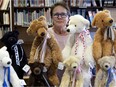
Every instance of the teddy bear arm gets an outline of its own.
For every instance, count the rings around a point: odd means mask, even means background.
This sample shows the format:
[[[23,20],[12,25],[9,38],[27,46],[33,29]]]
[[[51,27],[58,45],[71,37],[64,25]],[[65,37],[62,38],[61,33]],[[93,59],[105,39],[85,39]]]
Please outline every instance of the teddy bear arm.
[[[34,76],[30,75],[27,85],[28,86],[33,86],[35,81],[35,80]]]
[[[113,44],[111,40],[110,39],[106,39],[108,40],[104,40],[102,43],[103,45],[102,49],[103,47],[103,56],[113,55]]]
[[[102,70],[99,70],[96,74],[96,76],[94,84],[95,87],[102,87],[100,86],[101,84],[102,74]]]
[[[68,71],[66,69],[65,71],[62,78],[60,85],[60,87],[68,87],[70,82],[70,76]]]
[[[68,38],[68,39],[64,48],[62,51],[63,58],[64,60],[70,56],[72,47],[74,44],[74,35],[70,35]]]
[[[93,56],[96,61],[97,59],[102,57],[102,46],[100,42],[94,41],[93,44]]]
[[[32,44],[31,50],[30,53],[29,63],[33,63],[34,62],[34,58],[36,50],[39,45],[38,45],[36,40],[34,40]]]
[[[52,54],[54,64],[58,64],[58,63],[63,61],[63,60],[60,48],[57,43],[53,36],[48,40],[48,46],[50,47]]]
[[[10,80],[13,87],[17,87],[15,86],[20,87],[21,87],[20,80],[17,75],[15,71],[11,65],[10,70],[11,70],[10,73],[11,71],[10,76]]]

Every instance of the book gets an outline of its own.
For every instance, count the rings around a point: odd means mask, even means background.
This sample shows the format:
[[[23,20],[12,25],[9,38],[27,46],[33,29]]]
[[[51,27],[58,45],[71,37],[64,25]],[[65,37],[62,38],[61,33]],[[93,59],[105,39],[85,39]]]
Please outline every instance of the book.
[[[6,10],[8,8],[10,1],[11,0],[3,0],[3,1],[2,5],[0,9],[2,10]]]

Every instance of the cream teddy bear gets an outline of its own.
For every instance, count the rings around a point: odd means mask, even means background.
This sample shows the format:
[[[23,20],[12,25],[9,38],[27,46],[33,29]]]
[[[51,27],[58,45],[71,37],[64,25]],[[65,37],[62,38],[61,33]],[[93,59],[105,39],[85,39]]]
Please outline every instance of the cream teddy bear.
[[[95,82],[95,87],[116,87],[116,76],[114,68],[115,62],[116,60],[114,56],[105,56],[103,57],[98,60],[98,64],[100,65],[100,68],[96,75]]]
[[[84,82],[83,78],[83,74],[81,72],[80,67],[80,63],[81,63],[80,59],[75,56],[71,56],[65,60],[64,61],[63,63],[66,68],[61,81],[60,87],[83,87],[83,82]]]
[[[80,15],[73,15],[75,16],[71,16],[69,22],[69,24],[67,28],[67,32],[71,33],[70,34],[70,35],[65,46],[65,47],[62,52],[64,60],[67,58],[71,55],[78,56],[80,59],[81,57],[81,64],[82,72],[84,76],[84,80],[85,82],[84,87],[89,87],[91,82],[90,79],[91,81],[91,76],[92,76],[90,71],[90,67],[93,68],[95,64],[94,65],[94,60],[92,54],[92,39],[88,30],[87,29],[89,28],[90,24],[90,22],[82,16]]]

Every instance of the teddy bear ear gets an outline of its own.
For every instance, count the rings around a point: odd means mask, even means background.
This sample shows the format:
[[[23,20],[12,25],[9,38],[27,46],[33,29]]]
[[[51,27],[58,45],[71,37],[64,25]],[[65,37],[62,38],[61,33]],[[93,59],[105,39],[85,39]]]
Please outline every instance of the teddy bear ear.
[[[14,30],[13,33],[15,33],[16,35],[20,35],[19,34],[18,30]]]
[[[6,51],[7,49],[6,45],[5,47],[4,45],[0,50],[2,50]]]
[[[108,10],[102,10],[106,13],[110,13],[110,11]]]
[[[40,16],[38,19],[38,21],[41,21],[46,20],[46,17],[44,16]]]

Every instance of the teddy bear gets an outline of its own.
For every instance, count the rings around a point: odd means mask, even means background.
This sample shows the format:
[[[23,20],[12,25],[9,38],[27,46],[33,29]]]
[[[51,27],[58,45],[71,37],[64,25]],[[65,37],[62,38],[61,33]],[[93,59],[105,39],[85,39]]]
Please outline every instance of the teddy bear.
[[[32,62],[39,61],[40,63],[44,63],[47,70],[47,76],[49,80],[52,83],[50,84],[57,85],[59,84],[59,80],[57,74],[57,69],[59,62],[62,62],[63,61],[62,54],[60,48],[57,43],[56,40],[52,34],[48,32],[48,25],[46,19],[46,17],[45,16],[41,16],[37,19],[33,20],[30,24],[30,25],[27,30],[27,34],[32,35],[36,36],[35,37],[32,44],[30,54],[29,63],[34,63]]]
[[[94,59],[92,55],[92,43],[93,43],[92,39],[90,35],[90,33],[88,29],[89,29],[90,24],[89,20],[86,19],[82,16],[78,14],[76,15],[74,15],[69,18],[69,23],[67,27],[67,33],[68,31],[70,35],[64,48],[62,52],[62,53],[64,60],[67,58],[69,57],[67,56],[73,55],[78,57],[81,58],[81,66],[84,78],[84,87],[89,87],[91,82],[90,80],[92,76],[91,71],[90,73],[90,68],[93,68],[95,65]]]
[[[53,86],[52,83],[51,85],[46,75],[46,70],[44,66],[46,65],[44,63],[34,62],[35,63],[30,63],[30,65],[31,73],[29,77],[28,84],[29,87],[32,86],[41,86],[48,87]]]
[[[63,63],[65,67],[65,71],[62,78],[61,82],[60,87],[83,87],[84,79],[83,81],[83,76],[81,72],[80,65],[81,61],[79,57],[78,59],[76,56],[69,56],[68,58],[63,61]]]
[[[20,81],[14,69],[11,64],[12,64],[12,62],[9,54],[7,50],[7,47],[6,46],[2,46],[4,47],[0,48],[0,87],[11,87],[12,84],[12,87],[17,87],[15,86],[20,87],[22,87],[20,83]]]
[[[10,31],[4,34],[2,38],[1,39],[1,43],[2,41],[7,48],[8,53],[9,52],[11,60],[12,60],[12,65],[17,74],[20,79],[23,79],[24,74],[27,72],[28,72],[29,68],[27,58],[24,50],[22,44],[21,46],[22,40],[19,40],[18,38],[19,32],[16,30],[12,31]]]
[[[96,62],[96,72],[98,71],[100,67],[98,63],[97,63],[100,57],[101,58],[104,56],[110,56],[115,55],[116,51],[116,40],[115,36],[116,38],[116,33],[115,29],[112,28],[113,20],[113,18],[112,18],[109,10],[102,10],[104,11],[100,11],[97,13],[96,14],[92,22],[92,26],[94,27],[94,25],[97,29],[97,31],[95,32],[93,44],[93,49],[92,53],[93,51],[93,56]]]
[[[95,82],[95,86],[93,87],[116,87],[116,76],[114,66],[115,66],[116,58],[113,56],[105,56],[103,57],[98,60],[98,64],[100,65],[100,69],[98,71],[96,75]]]

